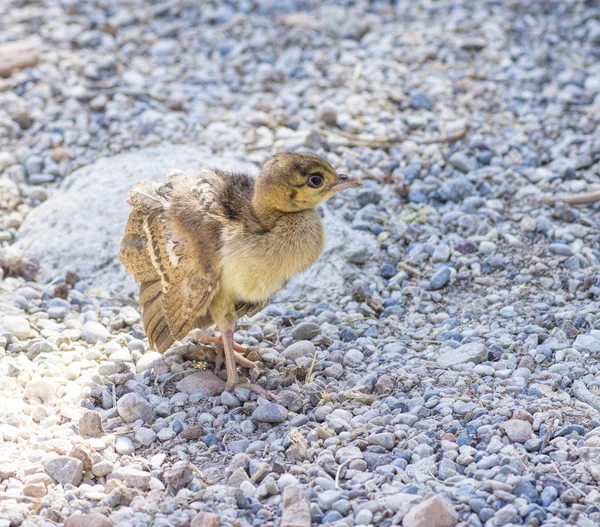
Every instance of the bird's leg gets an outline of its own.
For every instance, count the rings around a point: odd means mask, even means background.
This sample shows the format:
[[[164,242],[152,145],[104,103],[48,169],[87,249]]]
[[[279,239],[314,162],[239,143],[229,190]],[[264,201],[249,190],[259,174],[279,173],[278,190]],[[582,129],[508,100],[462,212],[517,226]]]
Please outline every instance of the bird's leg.
[[[217,346],[222,346],[222,336],[201,336],[199,339],[200,342],[206,344],[214,344]],[[233,345],[235,351],[239,353],[244,354],[248,351],[248,347],[240,345],[234,342]]]
[[[225,355],[224,354],[224,350],[223,335],[218,336],[203,336],[199,338],[199,342],[206,344],[214,344],[216,349],[215,368],[215,373],[219,372],[223,364]],[[253,368],[256,364],[241,354],[247,352],[248,348],[237,344],[234,341],[233,345],[235,362],[240,365],[247,368]]]
[[[237,380],[236,358],[235,353],[233,339],[234,334],[233,329],[227,329],[221,332],[227,372],[227,383],[226,390],[232,392],[235,388]]]

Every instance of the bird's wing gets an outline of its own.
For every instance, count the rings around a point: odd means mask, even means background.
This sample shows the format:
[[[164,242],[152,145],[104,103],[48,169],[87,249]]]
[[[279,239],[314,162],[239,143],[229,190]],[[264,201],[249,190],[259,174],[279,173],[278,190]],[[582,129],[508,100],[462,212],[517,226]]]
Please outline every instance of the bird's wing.
[[[253,303],[245,302],[236,304],[235,308],[236,312],[239,317],[246,316],[251,317],[255,315],[263,309],[268,305],[270,300],[264,300],[266,301]]]
[[[173,210],[185,206],[180,202],[183,196],[190,196],[190,190],[197,181],[180,172],[170,174],[169,182],[161,184],[144,181],[135,185],[127,199],[132,208],[121,245],[120,258],[127,271],[133,274],[140,287],[140,304],[143,314],[143,323],[150,345],[163,352],[171,346],[175,340],[185,337],[197,324],[200,318],[206,319],[207,310],[218,288],[218,245],[215,241],[214,223],[200,217],[195,217],[196,227],[206,231],[205,242],[212,242],[212,246],[190,236]],[[195,209],[192,215],[197,215],[201,210]]]

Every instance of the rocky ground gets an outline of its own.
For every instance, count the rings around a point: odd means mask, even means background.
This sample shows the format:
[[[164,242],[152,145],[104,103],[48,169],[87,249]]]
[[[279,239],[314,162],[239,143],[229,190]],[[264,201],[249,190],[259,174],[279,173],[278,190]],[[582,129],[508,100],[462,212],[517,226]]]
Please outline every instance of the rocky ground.
[[[238,338],[260,352],[259,369],[244,374],[276,395],[273,403],[243,388],[220,396],[222,381],[201,367],[193,337],[163,357],[147,347],[135,301],[109,289],[98,290],[93,275],[77,277],[63,269],[50,280],[34,278],[35,265],[3,261],[6,276],[0,284],[0,526],[257,526],[360,525],[420,527],[533,525],[591,527],[600,523],[600,417],[597,390],[600,386],[600,205],[569,207],[556,197],[600,188],[600,7],[596,1],[444,1],[394,2],[340,1],[139,2],[48,0],[37,2],[0,2],[0,241],[9,248],[32,209],[61,198],[81,172],[75,170],[112,155],[166,142],[200,145],[215,155],[233,151],[257,166],[276,150],[312,149],[339,168],[364,178],[366,187],[332,199],[325,217],[344,224],[337,258],[344,280],[331,289],[324,271],[310,292],[298,285],[251,320],[241,320]],[[62,225],[60,205],[48,221],[48,251],[52,251],[55,225]],[[78,215],[95,223],[83,205]]]

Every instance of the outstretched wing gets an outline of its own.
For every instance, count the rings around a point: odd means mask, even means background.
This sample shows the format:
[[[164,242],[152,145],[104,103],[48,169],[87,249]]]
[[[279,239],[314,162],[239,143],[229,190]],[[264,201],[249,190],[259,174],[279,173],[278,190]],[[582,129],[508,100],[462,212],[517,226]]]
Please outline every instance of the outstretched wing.
[[[218,288],[218,243],[201,243],[189,236],[179,223],[172,209],[184,206],[179,201],[190,195],[190,190],[198,183],[181,172],[169,174],[169,181],[161,184],[146,182],[137,183],[130,193],[127,202],[133,207],[128,219],[125,234],[121,243],[120,259],[128,272],[133,274],[140,287],[139,300],[143,315],[143,323],[150,345],[163,353],[178,339],[182,339],[193,329],[211,322],[207,314],[208,307]],[[205,232],[206,242],[213,242],[218,233],[213,222],[205,221],[201,218],[196,218],[196,227]]]

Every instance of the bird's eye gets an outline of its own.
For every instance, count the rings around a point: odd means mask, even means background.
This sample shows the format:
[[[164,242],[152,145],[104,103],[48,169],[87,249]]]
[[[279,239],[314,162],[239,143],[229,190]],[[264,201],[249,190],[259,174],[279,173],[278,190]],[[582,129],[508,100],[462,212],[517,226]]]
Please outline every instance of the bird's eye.
[[[312,174],[311,174],[308,180],[308,186],[312,188],[318,188],[322,186],[324,181],[324,180],[323,176],[319,173],[314,173]]]

